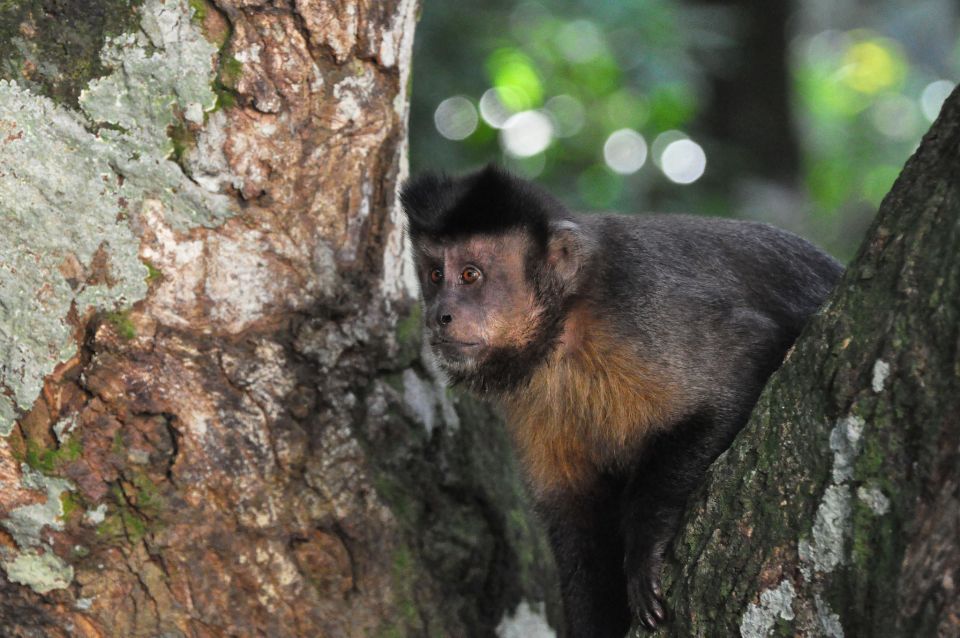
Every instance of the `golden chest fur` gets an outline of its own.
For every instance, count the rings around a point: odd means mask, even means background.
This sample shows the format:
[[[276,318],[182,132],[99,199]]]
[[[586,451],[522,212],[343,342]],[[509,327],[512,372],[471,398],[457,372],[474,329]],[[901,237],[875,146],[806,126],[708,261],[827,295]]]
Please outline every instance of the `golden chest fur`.
[[[541,496],[557,490],[580,491],[588,489],[598,471],[616,466],[633,457],[649,434],[671,422],[671,407],[677,404],[676,391],[663,375],[605,333],[574,315],[568,322],[561,344],[546,363],[537,370],[526,387],[506,398],[504,404],[508,423],[522,461],[535,492]]]

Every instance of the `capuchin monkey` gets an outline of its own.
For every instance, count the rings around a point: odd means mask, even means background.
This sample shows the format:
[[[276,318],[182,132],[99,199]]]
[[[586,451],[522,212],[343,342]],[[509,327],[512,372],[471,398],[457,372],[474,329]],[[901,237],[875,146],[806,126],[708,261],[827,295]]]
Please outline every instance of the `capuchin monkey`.
[[[729,444],[747,420],[765,382],[842,274],[841,265],[808,241],[762,223],[686,216],[626,216],[610,214],[573,214],[543,189],[492,166],[459,178],[426,173],[405,183],[401,194],[421,286],[425,336],[438,365],[450,381],[501,404],[538,512],[547,528],[559,572],[569,637],[623,637],[634,619],[652,631],[667,619],[659,577],[665,549],[676,533],[687,498],[702,481],[709,465]]]

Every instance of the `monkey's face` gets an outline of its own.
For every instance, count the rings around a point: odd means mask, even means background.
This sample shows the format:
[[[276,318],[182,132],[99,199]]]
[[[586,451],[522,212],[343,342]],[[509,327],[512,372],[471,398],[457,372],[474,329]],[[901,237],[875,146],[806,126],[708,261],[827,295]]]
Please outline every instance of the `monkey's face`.
[[[506,358],[520,355],[542,331],[543,310],[538,306],[535,288],[526,271],[526,257],[530,251],[527,238],[520,232],[498,235],[477,235],[455,242],[418,242],[417,263],[424,306],[424,335],[441,367],[455,381],[466,381],[477,389],[491,385],[482,378],[496,372],[490,367]]]

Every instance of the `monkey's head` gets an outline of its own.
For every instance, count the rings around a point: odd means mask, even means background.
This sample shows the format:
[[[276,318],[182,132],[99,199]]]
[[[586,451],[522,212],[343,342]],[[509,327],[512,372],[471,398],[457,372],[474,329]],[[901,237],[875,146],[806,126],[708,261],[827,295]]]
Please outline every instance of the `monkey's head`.
[[[424,308],[424,336],[442,369],[453,383],[462,383],[481,394],[510,392],[524,383],[556,345],[569,305],[579,286],[580,275],[589,256],[589,241],[578,224],[559,202],[544,191],[491,165],[481,171],[458,178],[427,173],[406,183],[400,196],[408,219],[408,231],[412,241]]]

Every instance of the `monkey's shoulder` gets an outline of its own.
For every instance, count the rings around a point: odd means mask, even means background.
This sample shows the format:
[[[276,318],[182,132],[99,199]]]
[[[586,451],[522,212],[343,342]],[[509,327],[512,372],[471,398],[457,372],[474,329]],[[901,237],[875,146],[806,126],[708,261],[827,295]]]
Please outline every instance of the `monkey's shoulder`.
[[[801,254],[806,254],[827,260],[834,261],[826,253],[807,240],[793,233],[764,222],[683,214],[626,214],[607,213],[603,214],[579,214],[576,219],[592,234],[609,241],[609,245],[641,246],[649,250],[662,249],[681,253],[724,253],[731,255],[740,252],[775,250],[781,255],[784,248],[789,251],[785,258]]]
[[[604,282],[603,294],[626,303],[630,300],[649,300],[651,296],[686,301],[705,309],[744,306],[756,309],[799,303],[797,313],[808,314],[821,303],[842,272],[842,266],[824,251],[797,235],[761,222],[682,215],[627,215],[605,214],[579,216],[578,221],[602,248],[602,258],[593,264],[597,280]]]

